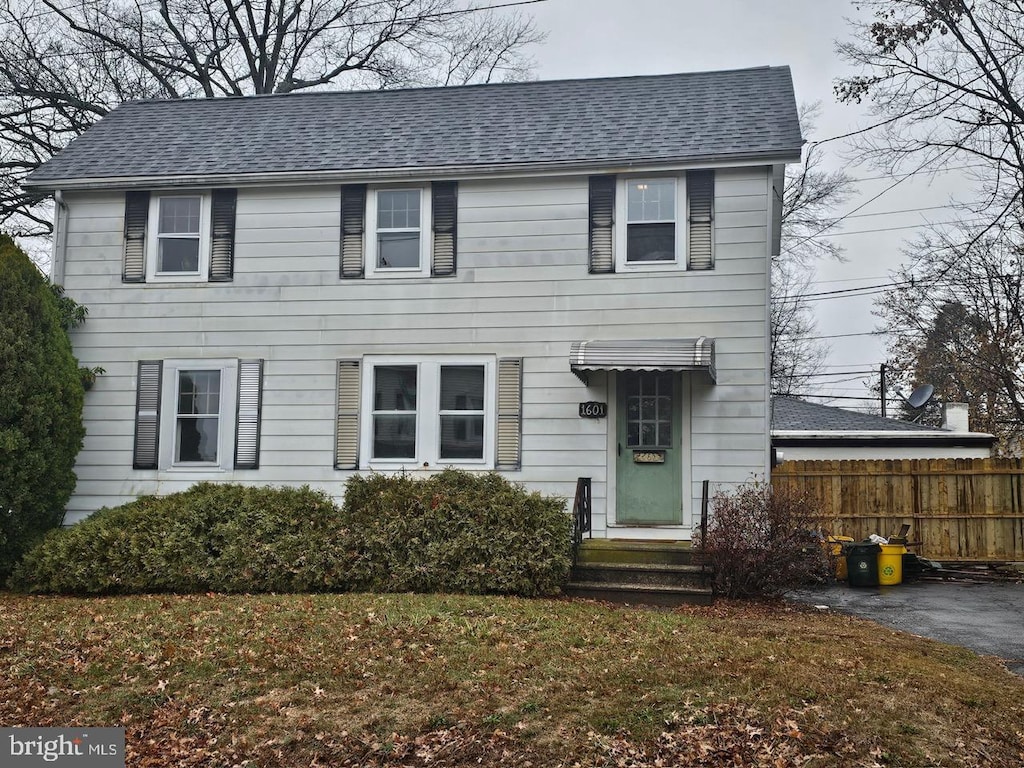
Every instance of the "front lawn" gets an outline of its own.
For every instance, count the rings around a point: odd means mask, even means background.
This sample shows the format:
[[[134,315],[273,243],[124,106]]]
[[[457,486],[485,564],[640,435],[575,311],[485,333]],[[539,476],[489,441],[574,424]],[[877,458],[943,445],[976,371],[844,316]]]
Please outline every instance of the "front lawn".
[[[34,597],[0,594],[0,725],[124,725],[130,766],[492,765],[573,766],[735,765],[740,766],[1010,766],[1024,764],[1024,681],[972,652],[894,632],[864,621],[798,609],[727,605],[673,612],[613,607],[584,602],[425,595],[153,596],[94,599]]]

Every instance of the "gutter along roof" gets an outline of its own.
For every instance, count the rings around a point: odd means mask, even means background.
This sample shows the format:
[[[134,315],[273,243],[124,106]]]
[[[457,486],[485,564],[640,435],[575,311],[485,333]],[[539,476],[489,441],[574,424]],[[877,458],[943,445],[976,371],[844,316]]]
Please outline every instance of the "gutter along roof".
[[[133,102],[118,107],[29,176],[25,186],[41,189],[130,186],[142,180],[175,184],[201,184],[229,178],[288,181],[334,176],[387,176],[549,169],[650,166],[712,162],[781,162],[799,159],[802,143],[789,67],[764,67],[745,70],[580,80],[547,81],[383,91],[307,92],[266,96]]]

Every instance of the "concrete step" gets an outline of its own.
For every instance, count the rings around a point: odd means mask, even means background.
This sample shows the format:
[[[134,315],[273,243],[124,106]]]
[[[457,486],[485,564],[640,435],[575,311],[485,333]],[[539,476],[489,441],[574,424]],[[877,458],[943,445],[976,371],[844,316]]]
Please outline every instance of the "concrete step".
[[[618,539],[585,539],[580,546],[577,559],[578,563],[639,564],[664,565],[691,565],[699,563],[699,552],[694,551],[688,541],[661,541]]]
[[[582,582],[572,581],[567,585],[566,593],[571,596],[625,604],[654,605],[670,607],[682,605],[710,605],[715,601],[711,588],[675,587],[652,585],[618,584],[599,582]]]
[[[579,563],[572,569],[571,580],[575,582],[607,583],[612,584],[629,584],[649,586],[688,587],[702,588],[707,586],[707,575],[701,567],[696,565],[670,565],[639,563]]]

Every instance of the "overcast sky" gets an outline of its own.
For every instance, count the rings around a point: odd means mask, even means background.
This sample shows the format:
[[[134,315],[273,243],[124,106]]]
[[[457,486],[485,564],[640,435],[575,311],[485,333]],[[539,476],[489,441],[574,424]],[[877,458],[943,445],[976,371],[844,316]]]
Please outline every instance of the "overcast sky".
[[[837,104],[832,92],[833,79],[850,71],[834,52],[834,41],[850,37],[846,18],[858,15],[852,3],[844,0],[787,0],[773,3],[760,0],[547,0],[527,7],[549,38],[535,51],[537,77],[544,79],[652,74],[776,65],[791,66],[798,102],[822,102],[822,114],[812,140],[846,134],[871,123],[865,108]],[[889,282],[888,272],[903,260],[902,250],[924,222],[949,220],[951,211],[940,209],[899,214],[894,211],[944,205],[961,181],[953,172],[931,180],[906,180],[859,210],[845,222],[836,241],[846,248],[846,262],[818,264],[813,291],[827,291]],[[814,301],[819,335],[830,338],[831,351],[827,372],[876,370],[885,359],[885,339],[864,335],[876,329],[879,320],[871,314],[873,297],[834,298]],[[838,213],[850,212],[893,184],[893,178],[880,178],[878,169],[851,166],[843,156],[844,142],[832,142],[829,146],[828,161],[859,179],[857,193]],[[878,377],[852,373],[848,376],[821,377],[810,391],[848,396],[865,395],[862,381]],[[833,404],[859,408],[868,402],[836,399]]]

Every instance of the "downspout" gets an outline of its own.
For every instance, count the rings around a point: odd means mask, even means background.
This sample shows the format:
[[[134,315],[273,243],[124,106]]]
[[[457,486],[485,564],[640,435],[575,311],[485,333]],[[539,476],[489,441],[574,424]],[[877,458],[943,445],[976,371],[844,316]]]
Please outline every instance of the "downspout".
[[[54,199],[57,205],[54,220],[54,242],[51,259],[50,279],[54,284],[63,285],[64,271],[66,259],[67,233],[69,214],[69,208],[60,189],[55,189],[54,194]]]

